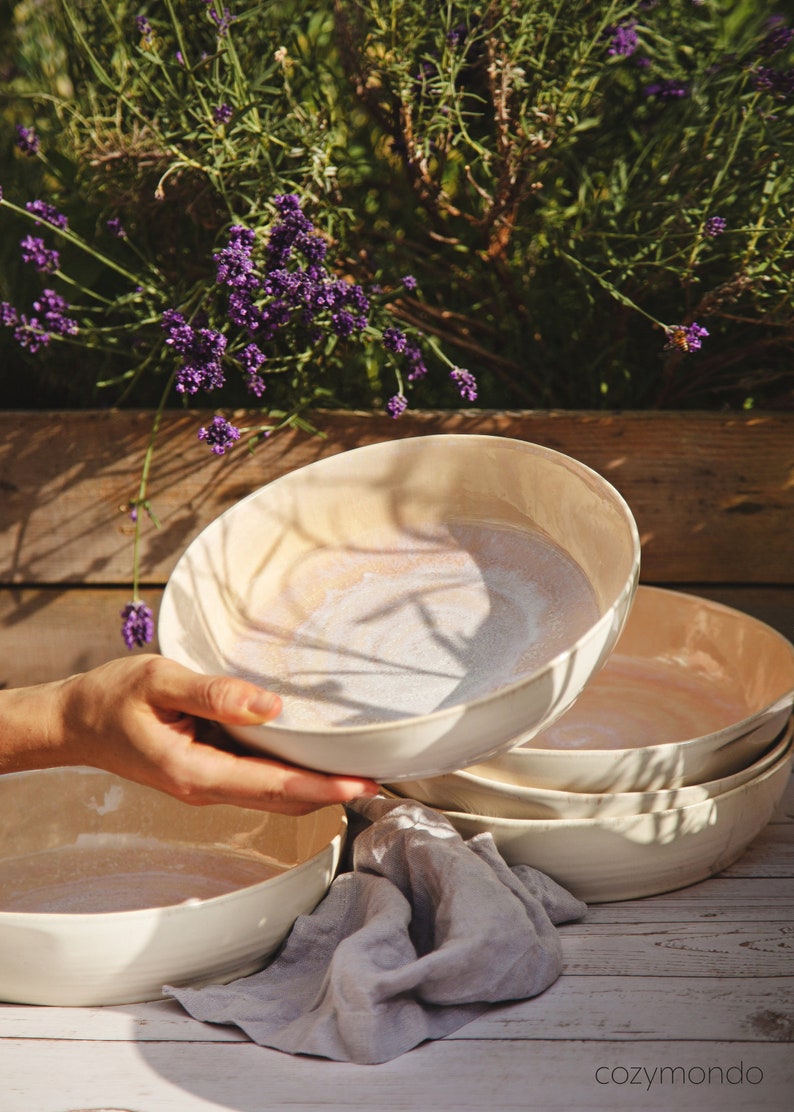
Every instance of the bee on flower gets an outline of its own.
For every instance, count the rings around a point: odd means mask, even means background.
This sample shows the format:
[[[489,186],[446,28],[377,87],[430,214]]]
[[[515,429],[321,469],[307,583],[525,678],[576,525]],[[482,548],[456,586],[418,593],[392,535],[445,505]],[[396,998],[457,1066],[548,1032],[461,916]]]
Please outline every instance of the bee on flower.
[[[667,329],[667,341],[665,345],[665,350],[676,350],[686,354],[700,349],[702,345],[702,339],[709,336],[708,330],[695,322],[689,325],[676,325]]]

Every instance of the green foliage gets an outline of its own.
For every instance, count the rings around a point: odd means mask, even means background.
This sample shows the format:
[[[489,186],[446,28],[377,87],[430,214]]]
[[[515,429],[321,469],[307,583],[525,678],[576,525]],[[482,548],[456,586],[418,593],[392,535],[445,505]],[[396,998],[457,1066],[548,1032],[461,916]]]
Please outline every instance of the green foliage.
[[[3,245],[0,251],[0,296],[21,308],[41,285],[15,258],[27,198],[44,196],[69,217],[69,234],[54,233],[62,253],[56,288],[69,299],[80,332],[56,338],[24,372],[52,387],[65,344],[82,351],[64,404],[115,401],[157,405],[173,374],[174,360],[160,322],[166,308],[190,317],[207,308],[213,327],[224,329],[212,258],[236,223],[252,228],[263,246],[274,221],[273,197],[294,192],[329,245],[328,266],[351,282],[384,288],[367,344],[348,345],[331,336],[320,348],[294,332],[275,338],[267,352],[268,404],[282,421],[315,404],[383,405],[390,394],[409,390],[399,361],[378,342],[389,322],[417,335],[438,358],[410,398],[415,406],[462,404],[444,369],[459,363],[477,374],[481,405],[492,407],[638,408],[791,404],[794,333],[791,200],[794,181],[794,82],[786,18],[770,23],[768,7],[749,0],[594,2],[587,0],[342,0],[322,5],[303,0],[231,1],[230,24],[218,0],[173,0],[141,6],[120,0],[27,0],[10,8],[15,31],[5,48]],[[35,129],[42,146],[34,159],[13,146],[18,122]],[[669,341],[696,323],[709,331],[700,351]],[[244,385],[230,378],[221,404],[245,402]],[[613,52],[617,27],[637,40],[632,52]],[[106,219],[120,218],[126,238],[109,237]],[[12,333],[4,329],[1,356],[11,367]],[[722,234],[708,235],[706,221],[717,215],[726,222]],[[405,274],[416,276],[416,291],[399,284]],[[222,104],[233,109],[225,123],[215,117]],[[142,13],[152,33],[135,25]]]

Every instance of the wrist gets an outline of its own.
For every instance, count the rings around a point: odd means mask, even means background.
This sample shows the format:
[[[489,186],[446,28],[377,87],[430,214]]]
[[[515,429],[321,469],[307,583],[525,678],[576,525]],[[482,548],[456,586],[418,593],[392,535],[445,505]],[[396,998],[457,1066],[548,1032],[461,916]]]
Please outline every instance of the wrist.
[[[0,692],[0,773],[12,772],[77,763],[71,750],[69,732],[66,726],[65,695],[66,686],[72,680],[59,680],[33,686]]]

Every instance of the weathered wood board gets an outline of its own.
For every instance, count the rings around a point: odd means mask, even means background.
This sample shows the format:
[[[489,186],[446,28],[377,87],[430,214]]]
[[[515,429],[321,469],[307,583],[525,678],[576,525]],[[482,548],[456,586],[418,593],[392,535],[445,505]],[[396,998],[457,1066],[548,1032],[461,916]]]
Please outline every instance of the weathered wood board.
[[[211,416],[205,412],[167,413],[164,419],[151,472],[150,499],[161,528],[146,524],[141,551],[143,579],[162,584],[184,548],[209,521],[245,494],[290,470],[344,449],[397,437],[460,433],[515,437],[552,447],[581,460],[609,479],[626,498],[637,520],[643,544],[642,579],[647,582],[737,584],[794,584],[794,414],[738,414],[643,412],[616,414],[556,412],[504,413],[469,412],[407,414],[396,422],[386,416],[334,412],[316,415],[323,437],[290,431],[280,433],[250,453],[241,445],[224,458],[213,457],[196,437],[196,429]],[[149,412],[77,412],[59,414],[0,412],[0,584],[122,584],[129,581],[132,561],[131,524],[124,508],[137,496],[139,476],[153,418]],[[256,415],[240,415],[240,423],[256,424]]]

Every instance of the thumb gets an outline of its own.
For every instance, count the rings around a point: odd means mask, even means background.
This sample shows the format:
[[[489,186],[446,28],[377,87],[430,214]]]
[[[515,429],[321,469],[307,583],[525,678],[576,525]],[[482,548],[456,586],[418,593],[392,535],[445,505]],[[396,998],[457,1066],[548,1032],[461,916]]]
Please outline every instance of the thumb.
[[[276,717],[280,712],[282,704],[279,696],[245,680],[236,677],[221,675],[208,676],[195,672],[171,661],[172,668],[164,675],[158,692],[153,692],[153,700],[164,709],[236,725],[247,725],[269,721]]]

